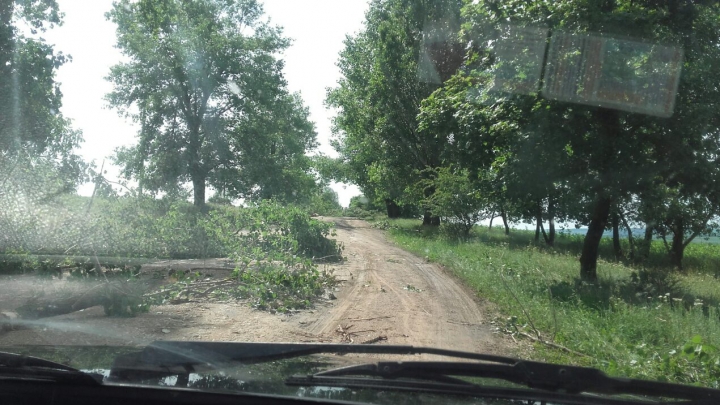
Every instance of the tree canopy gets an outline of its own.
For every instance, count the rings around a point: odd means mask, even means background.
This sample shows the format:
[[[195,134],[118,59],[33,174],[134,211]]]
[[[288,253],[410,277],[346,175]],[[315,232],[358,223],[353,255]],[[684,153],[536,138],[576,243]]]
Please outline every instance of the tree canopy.
[[[4,188],[3,193],[12,193],[22,188],[24,193],[50,195],[74,190],[83,177],[84,164],[74,151],[82,140],[81,133],[73,129],[70,121],[61,115],[62,97],[59,84],[55,79],[56,72],[69,58],[44,41],[39,33],[62,23],[62,16],[55,1],[50,0],[3,1],[0,7],[0,171]]]
[[[682,266],[682,251],[697,235],[711,231],[720,211],[718,149],[720,138],[718,103],[720,77],[712,68],[720,63],[720,9],[715,2],[649,2],[633,0],[507,1],[439,2],[387,0],[373,2],[366,18],[365,30],[348,40],[339,62],[343,77],[338,88],[329,92],[328,105],[338,108],[336,146],[346,167],[345,172],[368,196],[424,202],[452,222],[473,222],[482,213],[535,222],[546,243],[553,245],[556,220],[589,227],[580,261],[580,277],[593,283],[596,279],[597,250],[604,230],[639,222],[666,241],[669,254],[677,268]],[[407,194],[420,187],[426,195]],[[393,46],[403,38],[406,46]],[[469,211],[464,214],[443,207]],[[444,13],[432,13],[445,5]]]
[[[347,168],[345,172],[347,179],[359,185],[365,195],[377,201],[402,200],[408,187],[420,179],[420,171],[438,166],[441,147],[433,135],[419,132],[417,118],[420,102],[438,88],[442,81],[450,77],[462,61],[462,51],[454,40],[455,33],[459,27],[461,0],[427,1],[398,0],[384,1],[372,1],[366,16],[364,30],[354,37],[347,37],[338,65],[343,76],[338,87],[329,90],[327,101],[329,106],[339,110],[333,127],[337,138],[335,146]]]
[[[315,129],[299,96],[288,93],[282,73],[283,62],[276,57],[290,44],[279,29],[262,20],[263,10],[259,2],[252,0],[225,1],[215,0],[142,0],[138,1],[120,0],[106,16],[117,25],[117,44],[128,60],[113,67],[108,78],[115,88],[107,97],[109,104],[139,124],[138,142],[135,146],[119,150],[115,160],[124,167],[123,175],[138,180],[141,189],[155,191],[175,188],[179,184],[192,182],[195,206],[205,204],[205,189],[209,184],[228,196],[245,198],[281,196],[286,199],[305,189],[300,184],[314,184],[305,152],[315,146]]]

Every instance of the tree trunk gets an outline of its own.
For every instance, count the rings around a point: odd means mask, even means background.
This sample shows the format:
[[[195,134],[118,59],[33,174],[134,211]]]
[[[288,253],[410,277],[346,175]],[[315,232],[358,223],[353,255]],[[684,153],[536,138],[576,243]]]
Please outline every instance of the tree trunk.
[[[434,226],[440,226],[441,222],[441,220],[439,216],[437,216],[433,215],[432,217],[431,215],[431,225]]]
[[[548,209],[549,233],[546,243],[550,246],[554,246],[555,236],[556,238],[555,222],[554,224],[555,207],[554,198],[549,198]]]
[[[542,207],[539,202],[537,205],[536,220],[540,231],[546,244],[553,247],[555,235],[554,222],[551,218],[550,220],[550,235],[547,234],[544,227],[542,213]],[[536,242],[540,240],[536,229]]]
[[[536,227],[534,240],[536,244],[537,243],[539,242],[540,234],[540,225],[541,225],[540,221],[536,218]]]
[[[605,108],[600,108],[594,111],[594,116],[599,125],[599,135],[601,142],[601,149],[600,153],[604,158],[598,169],[600,176],[600,182],[596,189],[597,197],[586,236],[585,237],[580,262],[580,276],[582,280],[593,283],[597,281],[597,263],[599,247],[604,231],[607,226],[610,209],[613,203],[612,188],[614,183],[612,177],[614,170],[609,163],[616,154],[616,139],[620,133],[621,129],[618,111]]]
[[[203,208],[205,207],[205,176],[198,174],[192,174],[193,191],[193,195],[194,199],[193,202],[196,207]]]
[[[684,242],[684,221],[682,217],[677,217],[673,222],[673,228],[672,226],[673,236],[670,252],[670,260],[674,267],[681,271],[683,270],[682,263],[684,252],[685,245]]]
[[[648,259],[649,257],[652,242],[653,232],[653,227],[650,223],[646,223],[646,226],[644,236],[644,242],[642,246],[642,250],[639,255],[644,259]]]
[[[506,212],[503,210],[501,210],[500,215],[502,219],[505,230],[505,235],[509,235],[510,231],[510,230],[507,219]]]
[[[494,213],[493,213],[490,219],[489,228],[487,229],[492,230],[493,223],[494,219],[495,218]]]
[[[114,299],[119,302],[126,294],[123,288],[110,284],[91,287],[89,289],[59,293],[48,294],[41,297],[29,299],[24,305],[15,310],[24,319],[37,319],[65,314],[100,305],[106,305],[109,301]]]
[[[385,201],[387,212],[388,218],[394,219],[396,218],[400,218],[401,214],[401,211],[399,206],[391,199],[385,199]]]
[[[430,212],[426,210],[423,217],[423,225],[426,226],[439,226],[441,222],[439,216],[435,216],[430,213]]]
[[[599,246],[602,236],[607,225],[610,208],[612,203],[612,198],[605,196],[600,196],[594,207],[593,213],[584,242],[580,260],[581,268],[580,275],[583,280],[589,282],[597,282],[597,262]]]
[[[424,212],[423,223],[424,226],[440,226],[440,218],[432,214],[428,208],[425,208]],[[435,186],[431,186],[424,189],[424,196],[426,199],[430,197],[434,194],[435,190]]]
[[[539,222],[541,233],[546,244],[549,245],[549,239],[544,227],[544,225],[542,221]]]
[[[632,230],[625,217],[623,214],[620,214],[620,218],[623,224],[627,231],[628,236],[629,248],[629,258],[630,260],[634,260],[635,256],[635,245]]]
[[[617,211],[613,211],[611,220],[612,224],[612,230],[613,244],[614,252],[616,260],[620,260],[622,257],[622,251],[620,242],[619,231],[619,216]]]
[[[200,151],[202,143],[200,138],[201,118],[196,118],[187,117],[187,122],[189,129],[189,141],[188,152],[190,153],[189,170],[190,175],[193,186],[193,202],[196,207],[203,209],[205,208],[205,193],[207,173],[201,165]]]

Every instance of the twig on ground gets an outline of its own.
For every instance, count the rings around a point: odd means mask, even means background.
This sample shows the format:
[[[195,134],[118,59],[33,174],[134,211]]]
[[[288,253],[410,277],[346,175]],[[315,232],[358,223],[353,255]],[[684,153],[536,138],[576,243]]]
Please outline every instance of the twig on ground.
[[[551,342],[539,339],[531,335],[524,332],[518,332],[519,335],[530,339],[536,342],[541,343],[550,347],[555,348],[576,356],[592,358],[593,357],[583,353],[581,353],[573,350],[561,345]]]
[[[346,320],[351,321],[368,321],[372,320],[383,319],[394,318],[394,316],[379,316],[381,317],[363,318],[349,318]]]
[[[361,331],[351,332],[348,334],[352,335],[357,335],[361,333],[372,332],[376,332],[376,330],[362,330]]]
[[[353,343],[353,340],[349,332],[348,333],[349,329],[353,327],[353,325],[346,325],[348,326],[339,325],[335,332],[337,332],[341,335],[342,339],[342,341],[350,343]]]
[[[191,294],[196,297],[207,297],[212,292],[221,288],[242,285],[247,285],[240,282],[233,278],[224,278],[226,279],[207,281],[201,281],[186,283],[182,292],[186,295],[186,299],[190,299],[187,297]],[[143,297],[148,298],[154,297],[160,295],[166,294],[173,291],[172,289],[163,289],[153,293],[143,295]]]
[[[342,258],[342,255],[333,254],[335,255],[330,255],[322,257],[317,257],[313,258],[313,261],[321,261],[330,258],[334,257],[338,257]]]
[[[361,344],[371,344],[376,343],[382,341],[386,341],[388,340],[387,336],[378,336],[378,337],[368,340],[361,342]]]
[[[446,320],[447,323],[462,325],[469,326],[476,326],[480,327],[483,325],[479,324],[475,324],[467,322],[458,321],[450,320]]]

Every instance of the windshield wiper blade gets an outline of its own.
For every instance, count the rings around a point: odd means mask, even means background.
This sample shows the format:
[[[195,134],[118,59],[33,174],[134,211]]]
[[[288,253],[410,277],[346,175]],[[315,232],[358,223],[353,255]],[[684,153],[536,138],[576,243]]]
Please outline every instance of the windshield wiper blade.
[[[0,352],[0,379],[14,379],[51,381],[67,383],[97,385],[102,383],[103,376],[98,374],[88,373],[82,371],[63,364],[40,358],[13,353],[4,352]]]
[[[352,377],[310,376],[293,376],[286,380],[286,385],[297,386],[316,386],[355,389],[366,389],[431,393],[435,394],[473,396],[485,398],[507,399],[518,401],[528,401],[532,403],[544,403],[581,405],[643,405],[656,404],[660,402],[622,398],[612,398],[600,396],[579,396],[575,394],[537,390],[522,388],[514,388],[491,386],[482,386],[465,382],[463,384],[445,383],[439,381],[380,379]],[[696,402],[682,402],[683,405],[710,405],[712,402]],[[677,405],[671,401],[662,405]]]
[[[201,342],[182,341],[158,341],[149,345],[139,352],[118,356],[111,369],[109,380],[116,381],[137,381],[142,379],[189,373],[209,369],[220,369],[235,364],[261,363],[271,361],[301,357],[316,354],[376,354],[399,355],[429,354],[506,364],[514,364],[518,360],[507,357],[433,348],[393,345],[310,344],[274,343]]]
[[[465,359],[486,361],[505,364],[516,364],[517,359],[501,356],[435,348],[419,347],[399,345],[314,344],[310,343],[254,343],[220,342],[164,341],[156,341],[143,349],[146,358],[155,361],[162,361],[171,363],[184,362],[194,362],[200,364],[214,360],[219,361],[230,361],[245,363],[262,362],[294,358],[315,354],[331,353],[352,354],[378,354],[401,355],[431,354]]]
[[[73,371],[79,372],[81,371],[63,364],[35,357],[12,353],[4,352],[0,352],[0,367],[11,367],[15,368],[30,367],[35,367],[58,370]]]
[[[466,362],[381,362],[340,368],[321,372],[308,376],[295,376],[285,382],[294,385],[319,385],[328,384],[333,378],[349,376],[364,376],[379,377],[385,380],[404,379],[429,380],[447,384],[446,378],[455,376],[499,379],[525,386],[529,388],[568,394],[637,395],[658,398],[669,398],[696,401],[707,401],[715,403],[720,402],[720,390],[661,382],[611,377],[599,370],[591,368],[558,365],[531,361],[517,361],[513,365]],[[452,384],[452,388],[465,387],[469,384],[463,380],[463,384]],[[476,390],[484,387],[471,384]]]
[[[411,378],[447,384],[456,387],[465,386],[452,376],[483,377],[504,380],[547,392],[588,393],[612,395],[625,394],[720,402],[720,390],[649,381],[612,378],[595,369],[526,361],[500,356],[434,348],[392,345],[308,344],[274,343],[195,342],[159,341],[145,347],[142,351],[116,357],[108,381],[137,381],[149,378],[177,375],[184,381],[191,372],[221,369],[239,364],[259,363],[318,354],[376,354],[399,355],[430,354],[479,361],[473,362],[385,362],[357,367],[350,367],[318,373],[315,379],[356,375],[374,376],[388,379],[397,378]],[[306,383],[313,386],[312,378],[306,376],[293,379],[294,383]]]

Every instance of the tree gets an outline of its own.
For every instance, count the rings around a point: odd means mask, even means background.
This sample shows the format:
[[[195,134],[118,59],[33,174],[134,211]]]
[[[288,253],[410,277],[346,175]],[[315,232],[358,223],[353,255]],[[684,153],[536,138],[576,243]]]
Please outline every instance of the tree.
[[[516,159],[525,175],[535,174],[544,177],[534,182],[542,192],[536,198],[552,190],[568,190],[575,207],[570,214],[588,226],[580,262],[581,278],[595,282],[599,241],[608,225],[612,208],[616,203],[644,193],[653,179],[677,184],[673,188],[699,183],[698,178],[684,175],[691,168],[699,169],[714,161],[711,145],[717,145],[718,130],[717,86],[712,84],[719,77],[707,67],[718,64],[717,8],[704,2],[669,1],[660,3],[628,1],[602,1],[576,0],[568,2],[527,2],[518,0],[502,2],[479,1],[467,4],[464,13],[467,18],[465,29],[473,46],[468,60],[478,62],[470,67],[480,76],[491,76],[492,84],[477,90],[484,104],[477,108],[514,112],[493,125],[510,127],[510,153],[501,159]],[[600,41],[618,35],[634,38],[653,44],[674,44],[683,48],[685,56],[674,112],[670,118],[659,118],[638,113],[621,111],[614,107],[545,99],[539,91],[541,87],[540,77],[531,74],[544,58],[544,52],[533,52],[535,45],[544,50],[549,36],[559,41]],[[618,41],[608,41],[604,52],[613,52],[623,58],[609,56],[603,64],[583,57],[584,53],[549,54],[544,69],[546,82],[554,78],[551,70],[561,66],[580,66],[590,73],[602,70],[605,80],[602,91],[615,91],[627,98],[644,97],[643,88],[632,88],[635,82],[657,83],[658,69],[649,68],[652,57]],[[534,32],[530,28],[541,22],[547,29]],[[578,80],[576,99],[585,91]],[[509,186],[515,184],[519,176],[507,177]],[[705,197],[713,194],[712,187],[702,190]],[[535,152],[523,156],[521,147]],[[519,35],[523,41],[512,41]],[[647,46],[652,53],[656,47]],[[594,33],[594,40],[586,32]],[[564,76],[566,82],[574,79]]]
[[[343,209],[339,202],[338,195],[333,189],[327,186],[322,187],[318,187],[317,191],[310,199],[309,203],[307,203],[307,208],[311,214],[326,216],[339,216]]]
[[[85,163],[74,153],[82,139],[82,134],[71,127],[71,122],[60,114],[62,94],[55,80],[56,70],[70,59],[57,51],[36,34],[63,23],[55,0],[27,0],[22,1],[5,1],[0,4],[0,181],[3,185],[1,192],[4,197],[21,191],[29,197],[46,198],[53,195],[74,190],[76,186],[84,177]],[[29,35],[24,34],[17,28],[19,24],[29,27]]]
[[[377,202],[386,202],[389,208],[407,196],[406,192],[419,178],[424,169],[438,167],[442,144],[433,135],[419,131],[416,117],[419,112],[420,103],[453,74],[462,63],[464,52],[455,38],[459,29],[459,14],[462,2],[458,0],[431,1],[425,0],[375,0],[371,4],[365,20],[364,30],[356,36],[347,38],[338,65],[343,76],[338,87],[328,91],[327,105],[339,110],[333,126],[338,138],[334,145],[347,168],[348,179],[359,185],[365,195]],[[431,222],[428,211],[424,222]]]
[[[479,181],[472,176],[467,170],[459,170],[452,167],[442,167],[438,169],[426,169],[431,172],[425,176],[426,178],[418,183],[422,195],[430,195],[422,200],[424,205],[428,207],[434,213],[448,220],[452,224],[458,227],[462,234],[467,236],[475,224],[484,219],[490,218],[486,210],[488,206],[488,202],[478,186]],[[433,193],[423,193],[425,188],[433,188]]]
[[[247,121],[236,126],[233,133],[227,139],[228,145],[222,147],[234,152],[226,156],[211,173],[209,182],[214,188],[234,197],[249,200],[273,199],[288,203],[306,203],[321,189],[313,173],[314,163],[311,157],[307,156],[306,152],[316,147],[316,134],[314,124],[309,121],[309,110],[304,106],[298,94],[283,96],[273,103],[268,111],[260,115],[243,117]]]
[[[288,94],[282,72],[283,63],[274,56],[290,44],[281,34],[281,30],[261,20],[263,9],[256,0],[223,1],[219,0],[118,0],[106,17],[117,24],[117,45],[129,60],[113,67],[108,78],[115,88],[107,97],[109,104],[139,124],[138,145],[118,151],[116,161],[124,166],[123,175],[137,179],[143,189],[158,190],[175,187],[180,183],[191,182],[195,206],[203,206],[208,183],[236,197],[276,195],[278,189],[287,190],[298,177],[307,180],[303,170],[310,165],[301,156],[315,141],[315,133],[299,98]]]
[[[38,229],[39,214],[47,210],[45,203],[60,195],[73,191],[85,177],[86,165],[74,151],[82,140],[81,132],[73,129],[70,121],[61,115],[62,94],[55,78],[56,70],[70,59],[57,51],[36,34],[60,24],[62,17],[54,0],[19,0],[0,2],[0,227],[3,231],[0,241],[0,251],[7,249],[22,249],[33,246],[32,239],[37,237],[27,230]],[[29,32],[23,33],[19,26],[29,27]]]
[[[83,163],[73,151],[83,139],[81,133],[72,129],[70,121],[61,115],[62,94],[55,80],[57,69],[69,60],[62,52],[56,52],[53,47],[35,34],[63,23],[55,0],[36,0],[31,1],[4,1],[0,6],[0,164],[4,179],[11,175],[13,168],[29,165],[34,161],[43,160],[42,166],[62,177],[62,190],[72,190],[82,178]],[[30,36],[22,35],[17,28],[18,23],[30,27]]]

